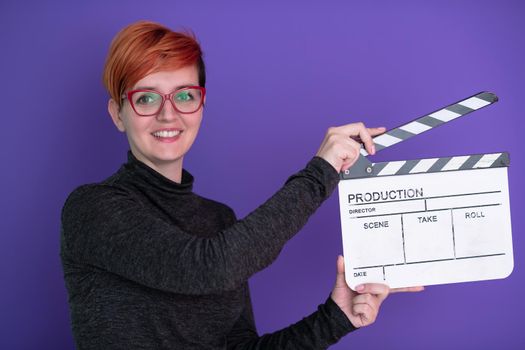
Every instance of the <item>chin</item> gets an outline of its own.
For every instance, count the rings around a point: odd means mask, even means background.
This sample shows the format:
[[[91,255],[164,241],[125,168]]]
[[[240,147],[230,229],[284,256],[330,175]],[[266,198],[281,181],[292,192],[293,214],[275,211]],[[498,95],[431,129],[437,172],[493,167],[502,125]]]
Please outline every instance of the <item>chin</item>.
[[[155,163],[166,164],[178,162],[182,160],[182,155],[178,154],[176,155],[160,155],[152,157]]]

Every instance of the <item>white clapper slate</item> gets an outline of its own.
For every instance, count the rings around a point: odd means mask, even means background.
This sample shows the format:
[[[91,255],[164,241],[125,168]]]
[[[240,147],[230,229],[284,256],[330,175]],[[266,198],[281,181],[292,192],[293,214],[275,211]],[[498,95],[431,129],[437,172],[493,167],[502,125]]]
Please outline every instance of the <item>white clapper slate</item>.
[[[507,173],[510,157],[506,152],[379,163],[371,163],[366,159],[367,153],[363,149],[360,157],[351,169],[341,174],[339,193],[343,246],[347,284],[352,288],[363,283],[384,283],[392,288],[506,278],[513,270],[513,258],[509,196]],[[498,101],[493,93],[482,92],[375,137],[376,150],[380,150]]]

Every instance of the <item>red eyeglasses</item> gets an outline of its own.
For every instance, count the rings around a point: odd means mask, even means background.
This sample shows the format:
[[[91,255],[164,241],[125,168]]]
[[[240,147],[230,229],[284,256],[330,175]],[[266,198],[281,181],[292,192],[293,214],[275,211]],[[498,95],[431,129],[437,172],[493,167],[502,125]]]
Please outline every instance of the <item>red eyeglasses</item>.
[[[164,105],[166,100],[170,101],[174,109],[180,113],[185,114],[190,114],[199,110],[203,104],[206,91],[204,87],[198,86],[189,86],[174,91],[168,94],[163,94],[157,91],[145,89],[133,90],[122,96],[122,98],[127,98],[136,114],[140,116],[154,116],[160,113]]]

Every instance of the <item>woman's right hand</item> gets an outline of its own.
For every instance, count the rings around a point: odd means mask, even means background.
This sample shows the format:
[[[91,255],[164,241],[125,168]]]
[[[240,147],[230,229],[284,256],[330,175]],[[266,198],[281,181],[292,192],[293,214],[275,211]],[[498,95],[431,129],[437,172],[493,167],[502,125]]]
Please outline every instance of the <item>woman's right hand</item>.
[[[345,171],[353,165],[357,160],[359,156],[361,147],[361,143],[363,143],[367,152],[372,155],[376,153],[372,138],[387,131],[384,127],[372,128],[366,128],[362,122],[358,122],[337,127],[330,127],[327,132],[323,141],[316,155],[324,159],[332,165],[337,172]]]

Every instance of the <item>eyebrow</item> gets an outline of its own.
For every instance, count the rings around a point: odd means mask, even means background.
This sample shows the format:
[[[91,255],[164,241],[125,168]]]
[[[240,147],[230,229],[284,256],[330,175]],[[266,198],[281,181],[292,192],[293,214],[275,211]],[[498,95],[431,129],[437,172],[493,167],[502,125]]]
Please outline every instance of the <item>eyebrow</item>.
[[[155,87],[147,86],[140,86],[136,87],[132,90],[153,90],[157,91],[159,90]],[[175,91],[180,89],[192,86],[198,86],[198,84],[186,84],[175,87],[173,90],[170,91]]]

